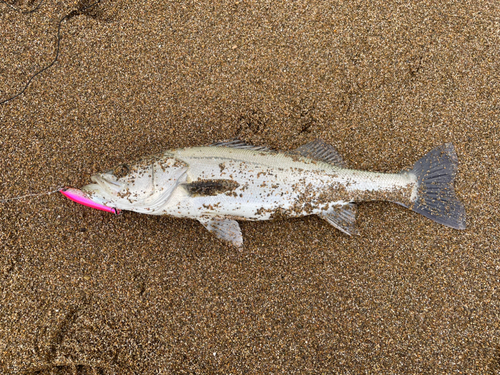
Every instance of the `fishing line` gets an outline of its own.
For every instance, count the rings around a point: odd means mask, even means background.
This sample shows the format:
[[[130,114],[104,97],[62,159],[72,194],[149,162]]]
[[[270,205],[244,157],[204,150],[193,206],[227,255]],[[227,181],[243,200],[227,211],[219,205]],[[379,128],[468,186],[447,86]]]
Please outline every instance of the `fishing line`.
[[[64,16],[59,20],[57,29],[56,48],[56,53],[54,59],[46,66],[33,75],[31,77],[25,85],[20,92],[9,98],[0,102],[0,105],[8,102],[18,97],[24,93],[35,77],[47,70],[54,65],[57,61],[59,56],[61,35],[60,34],[62,23],[65,20],[82,14],[86,11],[100,3],[100,0],[98,0],[93,3],[82,8],[81,9],[73,10]],[[38,9],[45,0],[42,0],[37,7],[29,11],[23,11],[6,2],[5,0],[0,0],[3,3],[7,5],[13,9],[23,14],[28,14],[32,13]],[[83,5],[81,1],[78,4]]]
[[[54,59],[46,66],[34,74],[30,78],[20,92],[9,98],[0,102],[0,105],[8,102],[18,97],[24,93],[35,77],[52,67],[57,61],[59,56],[60,48],[61,32],[62,22],[75,16],[81,15],[88,10],[99,4],[101,0],[97,0],[89,5],[82,7],[83,3],[79,1],[80,9],[73,10],[61,18],[58,23],[57,27],[55,55]],[[49,195],[59,192],[61,188],[47,192],[27,194],[10,198],[0,199],[0,203],[6,203],[11,201],[42,196]],[[13,5],[8,3],[4,0],[0,0],[0,3],[4,4],[13,10],[22,14],[31,14],[38,10],[45,1],[46,0],[41,0],[36,7],[30,10],[23,10]]]
[[[32,197],[34,197],[46,195],[50,195],[60,191],[61,187],[57,189],[52,191],[40,193],[36,193],[19,196],[10,198],[2,199],[0,199],[0,203],[5,203],[10,201],[22,199]]]

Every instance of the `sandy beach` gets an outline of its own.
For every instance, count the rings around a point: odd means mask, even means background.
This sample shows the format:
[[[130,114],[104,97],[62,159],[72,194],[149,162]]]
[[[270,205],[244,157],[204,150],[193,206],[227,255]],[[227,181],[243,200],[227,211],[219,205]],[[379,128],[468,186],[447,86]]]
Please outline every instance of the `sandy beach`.
[[[500,374],[500,2],[396,1],[152,1],[102,0],[93,6],[91,1],[46,0],[31,14],[20,13],[36,7],[39,0],[7,0],[16,10],[0,2],[0,102],[19,93],[31,77],[54,59],[60,19],[60,48],[56,64],[34,78],[21,96],[0,105],[0,373],[5,374],[423,374],[431,373]],[[467,230],[459,231],[446,227],[388,201],[359,204],[356,236],[348,237],[314,215],[297,219],[240,223],[245,243],[241,252],[218,240],[196,221],[127,213],[117,216],[75,204],[58,193],[10,200],[23,195],[52,192],[64,186],[80,187],[90,182],[90,175],[165,149],[203,145],[232,138],[285,151],[319,138],[334,146],[352,168],[393,173],[409,167],[434,147],[453,142],[460,162],[454,189],[467,211]]]

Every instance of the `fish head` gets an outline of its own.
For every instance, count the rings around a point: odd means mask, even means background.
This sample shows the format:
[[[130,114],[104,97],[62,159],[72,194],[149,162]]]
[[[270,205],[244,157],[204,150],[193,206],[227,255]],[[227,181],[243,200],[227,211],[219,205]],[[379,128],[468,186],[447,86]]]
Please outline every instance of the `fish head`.
[[[129,210],[144,213],[152,213],[155,208],[159,207],[168,200],[174,189],[183,181],[187,168],[186,164],[166,153],[159,156],[148,157],[132,164],[121,164],[106,172],[93,175],[90,179],[95,183],[87,185],[82,188],[89,198],[96,203],[121,210]]]

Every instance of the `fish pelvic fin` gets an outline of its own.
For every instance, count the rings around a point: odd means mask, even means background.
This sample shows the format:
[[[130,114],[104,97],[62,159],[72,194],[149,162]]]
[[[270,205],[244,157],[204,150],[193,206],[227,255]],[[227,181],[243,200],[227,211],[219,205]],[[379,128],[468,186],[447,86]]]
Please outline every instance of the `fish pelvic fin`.
[[[334,206],[323,212],[318,214],[321,218],[325,220],[330,224],[341,231],[349,235],[357,235],[358,233],[357,229],[355,225],[357,209],[356,208],[356,204],[352,203],[342,205]]]
[[[447,143],[429,152],[429,153],[415,163],[412,172],[417,177],[417,184],[412,197],[413,206],[409,207],[413,210],[434,221],[453,228],[462,230],[466,228],[466,215],[464,206],[458,199],[455,194],[454,187],[454,180],[458,166],[458,159],[453,144]]]
[[[221,218],[213,217],[209,217],[205,218],[200,218],[198,219],[201,224],[218,238],[229,243],[238,248],[241,248],[243,245],[243,239],[241,230],[239,225],[237,221],[230,219]]]

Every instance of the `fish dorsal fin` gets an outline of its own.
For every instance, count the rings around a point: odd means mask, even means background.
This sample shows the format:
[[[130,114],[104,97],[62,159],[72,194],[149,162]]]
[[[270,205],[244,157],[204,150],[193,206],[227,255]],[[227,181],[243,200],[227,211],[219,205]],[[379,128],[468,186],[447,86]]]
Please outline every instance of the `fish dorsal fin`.
[[[356,205],[353,203],[349,203],[345,205],[335,206],[317,215],[341,231],[349,235],[358,234],[357,230],[355,226],[356,216]]]
[[[236,247],[242,247],[243,241],[241,230],[237,221],[229,219],[209,217],[210,218],[200,218],[198,219],[203,226],[217,237],[222,240],[229,242]]]
[[[238,139],[234,139],[230,140],[214,143],[209,146],[216,147],[227,147],[231,148],[244,149],[256,151],[274,151],[264,146],[255,146],[247,143]]]
[[[337,166],[345,168],[347,166],[342,157],[336,150],[334,147],[319,139],[318,139],[301,146],[291,152],[302,156],[320,161],[326,162]]]

